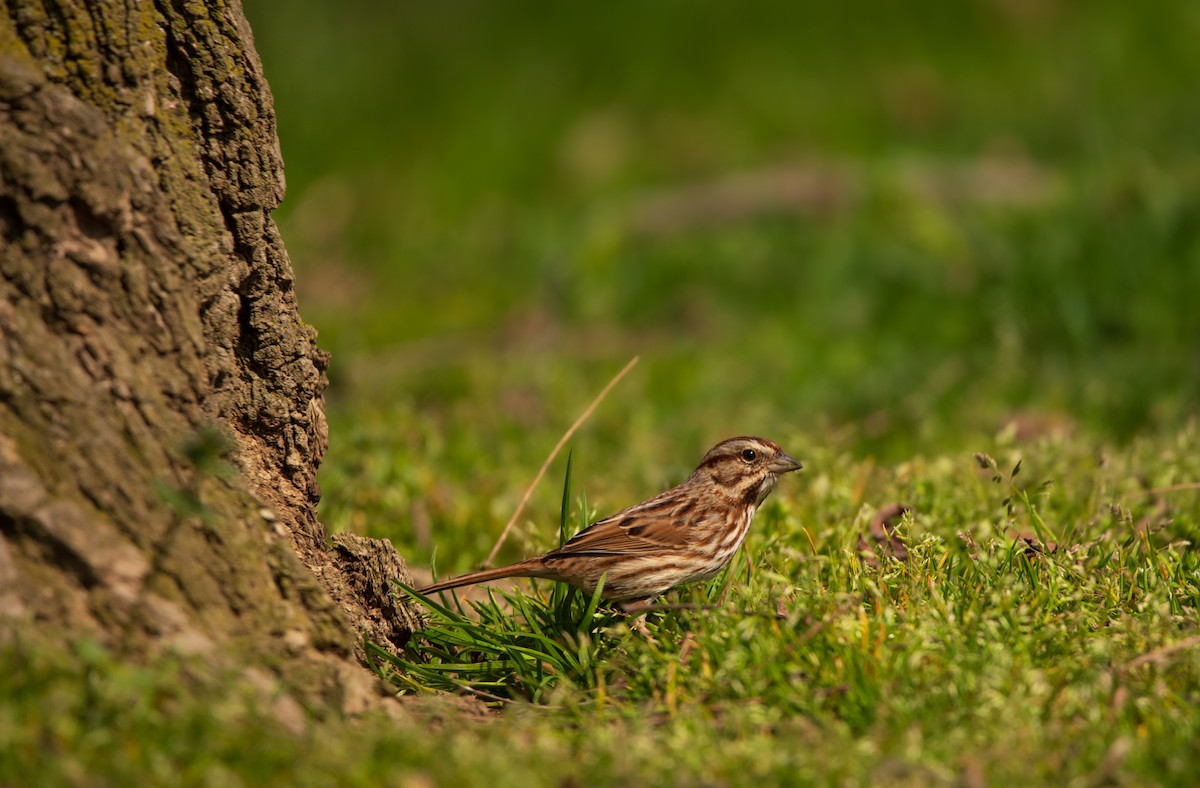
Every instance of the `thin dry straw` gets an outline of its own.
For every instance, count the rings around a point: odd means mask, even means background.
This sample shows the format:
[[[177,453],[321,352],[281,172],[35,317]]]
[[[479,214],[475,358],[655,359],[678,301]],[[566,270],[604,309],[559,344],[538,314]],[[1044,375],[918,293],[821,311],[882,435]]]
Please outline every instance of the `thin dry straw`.
[[[527,503],[533,492],[544,476],[550,465],[560,450],[589,417],[614,386],[626,375],[639,360],[639,356],[634,356],[608,383],[600,392],[588,407],[562,436],[548,456],[530,485],[526,490],[520,502],[485,561],[486,567],[491,565]]]

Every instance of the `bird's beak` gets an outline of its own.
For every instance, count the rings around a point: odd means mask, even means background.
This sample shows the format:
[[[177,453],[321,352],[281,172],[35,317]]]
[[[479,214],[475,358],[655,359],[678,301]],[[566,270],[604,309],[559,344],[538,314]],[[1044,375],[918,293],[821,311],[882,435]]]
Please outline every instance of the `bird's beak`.
[[[768,466],[769,470],[776,475],[799,470],[803,468],[802,464],[782,451],[778,456],[773,459]]]

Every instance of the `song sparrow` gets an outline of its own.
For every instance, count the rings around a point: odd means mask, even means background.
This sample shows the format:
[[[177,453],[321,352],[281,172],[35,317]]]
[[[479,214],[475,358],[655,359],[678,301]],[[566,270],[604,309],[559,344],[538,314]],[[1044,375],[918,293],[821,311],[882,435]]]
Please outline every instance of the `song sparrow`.
[[[754,514],[782,474],[802,469],[802,465],[772,441],[756,437],[737,437],[720,442],[708,452],[687,480],[651,499],[591,524],[556,550],[506,566],[473,572],[419,589],[424,594],[515,576],[546,578],[575,585],[591,594],[604,576],[603,597],[631,611],[645,606],[649,601],[675,587],[711,579],[729,562],[744,540]]]

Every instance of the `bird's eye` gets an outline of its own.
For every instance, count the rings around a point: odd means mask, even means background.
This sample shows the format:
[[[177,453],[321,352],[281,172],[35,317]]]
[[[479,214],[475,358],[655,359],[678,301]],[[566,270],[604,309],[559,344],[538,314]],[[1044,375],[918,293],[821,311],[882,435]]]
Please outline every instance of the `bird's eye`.
[[[747,448],[741,452],[741,457],[744,461],[751,462],[757,459],[757,453],[755,450]]]

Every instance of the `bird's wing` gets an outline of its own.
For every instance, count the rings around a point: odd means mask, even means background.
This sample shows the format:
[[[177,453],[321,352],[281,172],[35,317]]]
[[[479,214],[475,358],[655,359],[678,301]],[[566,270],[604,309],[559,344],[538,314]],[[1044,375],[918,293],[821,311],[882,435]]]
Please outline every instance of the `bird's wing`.
[[[667,552],[684,549],[691,538],[691,525],[695,518],[694,508],[684,499],[663,496],[598,521],[579,533],[555,551],[551,555],[623,555]]]

